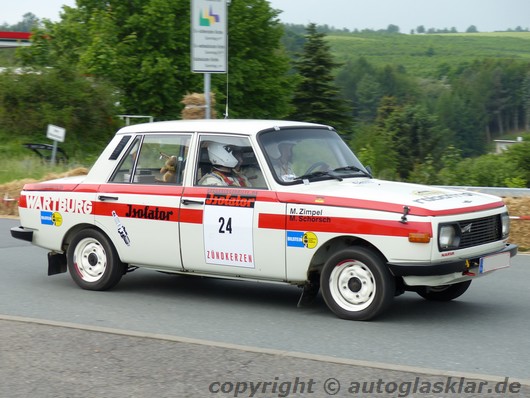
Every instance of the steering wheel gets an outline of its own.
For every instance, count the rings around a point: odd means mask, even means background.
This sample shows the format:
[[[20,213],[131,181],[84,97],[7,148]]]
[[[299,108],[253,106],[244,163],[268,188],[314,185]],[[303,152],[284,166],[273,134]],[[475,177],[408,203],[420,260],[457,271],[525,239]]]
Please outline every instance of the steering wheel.
[[[329,169],[329,165],[325,162],[321,161],[313,163],[309,168],[308,168],[304,174],[305,175],[309,174],[315,170],[319,168],[324,168]]]

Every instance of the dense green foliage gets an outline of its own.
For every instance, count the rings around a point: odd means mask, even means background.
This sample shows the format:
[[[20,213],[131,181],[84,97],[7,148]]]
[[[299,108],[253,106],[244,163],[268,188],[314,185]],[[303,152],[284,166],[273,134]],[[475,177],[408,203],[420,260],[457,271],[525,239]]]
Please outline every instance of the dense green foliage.
[[[108,87],[74,73],[69,73],[55,69],[45,69],[38,72],[28,73],[5,72],[0,74],[0,139],[3,143],[0,150],[0,155],[4,156],[8,153],[18,152],[23,142],[50,142],[45,138],[48,124],[58,125],[66,129],[66,140],[62,146],[70,156],[86,161],[95,153],[100,151],[102,147],[111,137],[117,126],[117,120],[113,117],[119,112],[115,105],[115,94]]]
[[[328,45],[324,40],[324,34],[317,32],[315,24],[310,24],[307,29],[307,34],[302,53],[295,63],[295,69],[298,73],[300,78],[294,94],[293,103],[295,109],[290,118],[304,121],[333,125],[342,130],[346,130],[351,127],[351,122],[346,101],[340,97],[340,89],[336,86],[332,72],[339,65],[333,61]]]
[[[107,81],[121,92],[122,106],[127,113],[152,115],[159,119],[178,119],[183,106],[181,102],[186,93],[203,91],[203,75],[190,72],[190,1],[144,0],[132,0],[125,3],[120,0],[112,0],[104,2],[92,0],[77,0],[77,8],[65,8],[62,20],[57,23],[47,22],[44,29],[35,38],[34,45],[23,52],[23,60],[28,65],[52,66],[60,68],[73,68],[79,72]],[[230,2],[228,27],[230,34],[228,66],[230,72],[229,99],[232,116],[263,118],[285,116],[289,108],[288,101],[291,88],[288,57],[281,50],[280,41],[283,31],[276,14],[265,0],[234,0]],[[212,76],[212,86],[222,115],[226,98],[226,74]]]
[[[12,48],[5,48],[0,51],[0,67],[12,67],[16,65],[16,49]]]

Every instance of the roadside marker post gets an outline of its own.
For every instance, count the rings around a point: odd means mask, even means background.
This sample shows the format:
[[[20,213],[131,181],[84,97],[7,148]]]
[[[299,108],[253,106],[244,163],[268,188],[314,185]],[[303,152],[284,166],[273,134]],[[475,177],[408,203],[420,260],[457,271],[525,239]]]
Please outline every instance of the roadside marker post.
[[[56,156],[57,150],[57,143],[60,142],[64,142],[66,130],[64,128],[50,124],[49,123],[47,130],[47,138],[53,140],[53,147],[52,151],[51,160],[52,165],[56,164],[55,163]]]

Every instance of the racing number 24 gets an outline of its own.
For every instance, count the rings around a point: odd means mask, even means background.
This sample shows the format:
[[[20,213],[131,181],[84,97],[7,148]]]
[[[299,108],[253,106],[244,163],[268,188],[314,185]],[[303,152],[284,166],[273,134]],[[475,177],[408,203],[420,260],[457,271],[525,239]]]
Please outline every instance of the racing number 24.
[[[223,234],[227,232],[231,234],[232,232],[232,219],[230,216],[226,221],[224,217],[220,217],[219,220],[220,225],[219,228],[219,233],[221,233]]]

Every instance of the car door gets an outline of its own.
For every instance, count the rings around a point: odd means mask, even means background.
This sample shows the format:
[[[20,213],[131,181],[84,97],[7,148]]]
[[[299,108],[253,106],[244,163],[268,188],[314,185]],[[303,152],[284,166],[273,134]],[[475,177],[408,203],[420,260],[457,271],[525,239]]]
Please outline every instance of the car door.
[[[185,270],[218,275],[285,280],[285,205],[278,202],[275,193],[268,189],[266,181],[261,172],[261,168],[248,137],[240,137],[216,135],[201,135],[197,144],[195,173],[190,186],[185,186],[182,198],[180,232],[183,264]],[[215,185],[215,179],[204,178],[206,174],[212,172],[213,167],[207,152],[208,143],[220,142],[236,151],[242,151],[242,160],[238,165],[238,173],[248,172],[244,186],[222,184],[222,178],[219,179],[219,185]],[[201,181],[211,181],[209,186],[200,185]]]
[[[126,151],[108,183],[101,185],[97,197],[98,213],[96,224],[103,228],[112,239],[123,261],[132,265],[136,264],[163,270],[182,270],[179,242],[179,209],[183,188],[182,183],[191,134],[163,133],[140,135],[136,137]]]

